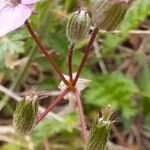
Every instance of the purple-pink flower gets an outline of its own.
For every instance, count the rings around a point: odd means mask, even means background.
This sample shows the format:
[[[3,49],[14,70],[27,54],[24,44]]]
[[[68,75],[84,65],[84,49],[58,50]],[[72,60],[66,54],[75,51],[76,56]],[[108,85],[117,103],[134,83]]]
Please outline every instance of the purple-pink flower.
[[[38,0],[2,0],[0,3],[0,37],[1,37],[7,34],[7,33],[12,31],[23,25],[25,21],[29,18],[32,13],[34,9],[34,5]]]

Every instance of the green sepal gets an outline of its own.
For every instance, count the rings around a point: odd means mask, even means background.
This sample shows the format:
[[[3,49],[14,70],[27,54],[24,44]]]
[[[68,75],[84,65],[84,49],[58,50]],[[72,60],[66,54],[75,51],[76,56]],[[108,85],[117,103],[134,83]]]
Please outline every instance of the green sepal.
[[[110,31],[115,29],[120,23],[123,19],[128,8],[129,8],[129,4],[125,1],[127,0],[116,0],[116,2],[112,0],[98,0],[95,5],[92,12],[92,21],[94,25],[95,26],[102,30],[105,30]]]
[[[103,118],[98,119],[100,120],[97,119],[92,125],[90,131],[88,140],[86,148],[86,150],[105,150],[106,148],[106,146],[108,139],[111,127],[111,122],[109,121],[104,121]]]
[[[27,100],[21,100],[16,109],[14,115],[13,123],[15,131],[20,134],[26,135],[29,134],[29,133],[35,124],[36,118],[37,118],[38,108],[38,103],[37,101]]]
[[[89,33],[91,22],[90,18],[86,10],[85,9],[81,9],[81,10],[74,12],[68,20],[66,31],[67,36],[68,40],[72,43],[75,43],[80,41],[84,39],[87,35]]]

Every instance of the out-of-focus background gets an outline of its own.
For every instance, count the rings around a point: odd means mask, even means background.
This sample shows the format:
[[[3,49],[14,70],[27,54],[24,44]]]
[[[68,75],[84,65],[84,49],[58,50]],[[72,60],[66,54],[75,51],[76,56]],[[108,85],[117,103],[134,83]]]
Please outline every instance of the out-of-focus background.
[[[150,150],[150,18],[150,0],[135,0],[118,29],[111,32],[106,32],[102,31],[95,42],[87,64],[82,72],[81,77],[92,81],[88,87],[81,95],[88,128],[90,128],[92,122],[104,106],[111,105],[114,109],[114,113],[112,117],[117,121],[113,124],[109,140],[110,149],[119,150],[127,149],[132,150]],[[17,30],[0,39],[0,150],[17,150],[24,149],[47,150],[78,150],[83,149],[82,139],[79,128],[79,116],[77,111],[69,108],[67,100],[63,102],[54,109],[54,113],[51,114],[37,126],[33,130],[29,136],[20,138],[14,134],[12,123],[13,113],[18,102],[22,96],[26,95],[29,89],[35,86],[47,96],[40,101],[40,105],[45,107],[59,94],[58,85],[60,80],[49,64],[42,55],[29,35],[25,27],[22,27]],[[36,6],[36,12],[30,19],[32,25],[42,41],[43,42],[62,71],[67,74],[68,71],[66,66],[67,62],[67,51],[69,42],[66,37],[66,25],[68,17],[72,12],[82,7],[87,8],[90,14],[93,3],[97,0],[41,0]],[[83,54],[83,50],[88,40],[88,38],[78,43],[74,52],[73,68],[75,73],[78,67]]]

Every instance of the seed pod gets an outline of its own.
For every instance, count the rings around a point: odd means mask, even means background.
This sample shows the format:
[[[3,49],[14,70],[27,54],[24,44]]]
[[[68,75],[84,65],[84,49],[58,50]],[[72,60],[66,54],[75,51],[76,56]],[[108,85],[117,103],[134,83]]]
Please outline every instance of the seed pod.
[[[106,145],[109,135],[111,127],[111,122],[109,121],[104,121],[101,117],[99,120],[94,122],[90,130],[89,139],[88,138],[87,149],[85,150],[104,150],[106,149]]]
[[[90,18],[86,10],[84,9],[77,11],[72,14],[68,21],[67,26],[66,32],[68,40],[72,43],[75,43],[79,41],[84,39],[87,35],[89,31],[90,27]]]
[[[86,146],[86,150],[105,150],[106,148],[106,146],[108,139],[110,133],[111,125],[113,122],[114,121],[110,121],[110,118],[112,114],[112,110],[110,105],[106,107],[107,108],[102,109],[102,117],[100,118],[97,117],[95,121],[92,125],[90,131],[88,141]]]
[[[94,25],[95,26],[102,30],[108,30],[106,31],[114,30],[119,24],[123,18],[129,6],[129,2],[128,4],[127,0],[98,0],[95,5],[92,12],[92,21]]]
[[[36,101],[34,96],[33,98],[35,99],[30,99],[32,98],[28,96],[28,97],[20,102],[17,107],[14,114],[14,118],[13,122],[14,128],[16,131],[16,132],[21,134],[26,135],[30,132],[32,128],[35,124],[35,123],[37,116],[38,108],[38,104],[37,99]]]

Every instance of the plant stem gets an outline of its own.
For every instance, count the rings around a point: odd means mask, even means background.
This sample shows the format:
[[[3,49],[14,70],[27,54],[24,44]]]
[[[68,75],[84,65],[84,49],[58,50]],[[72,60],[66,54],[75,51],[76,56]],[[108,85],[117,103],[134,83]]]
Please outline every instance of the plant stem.
[[[71,43],[68,53],[68,66],[69,72],[70,82],[72,82],[73,78],[72,73],[73,75],[72,68],[72,61],[73,51],[75,44],[74,42],[73,44]]]
[[[83,68],[87,60],[90,53],[90,51],[92,47],[93,43],[95,39],[99,29],[96,27],[93,31],[89,42],[86,48],[85,49],[85,53],[83,57],[80,65],[75,78],[72,84],[74,86],[75,86],[77,82]]]
[[[40,40],[33,30],[28,20],[25,22],[25,24],[30,34],[38,46],[40,50],[44,55],[48,61],[53,67],[54,69],[60,77],[63,82],[67,85],[69,85],[69,83],[65,78],[59,68],[56,64],[54,60],[52,59],[50,54],[48,52],[44,46],[41,42]]]
[[[79,111],[80,115],[80,119],[82,130],[83,137],[84,141],[84,143],[87,143],[88,136],[87,133],[87,129],[85,120],[83,111],[83,107],[81,101],[79,92],[78,92],[76,88],[74,92],[76,98],[77,104]]]
[[[47,114],[58,104],[69,91],[68,87],[66,90],[65,90],[55,99],[53,101],[48,107],[39,117],[37,120],[36,124],[37,124],[44,119]]]

